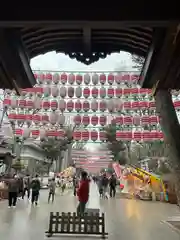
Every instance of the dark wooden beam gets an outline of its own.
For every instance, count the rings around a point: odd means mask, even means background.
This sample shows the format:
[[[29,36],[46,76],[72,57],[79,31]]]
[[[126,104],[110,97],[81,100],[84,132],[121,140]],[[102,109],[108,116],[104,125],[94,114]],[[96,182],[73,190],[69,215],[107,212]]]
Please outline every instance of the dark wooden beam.
[[[21,88],[23,88],[32,87],[36,82],[30,66],[29,64],[29,60],[25,51],[18,31],[16,31],[9,29],[1,29],[0,32],[0,57],[1,61],[3,64],[4,68],[11,79],[12,82],[13,80],[16,84],[16,87]]]
[[[159,81],[158,87],[164,88],[163,86],[163,82],[166,77],[167,74],[171,65],[172,58],[176,47],[173,43],[177,33],[177,26],[179,25],[177,25],[167,29],[160,29],[155,32],[151,47],[150,48],[140,76],[140,80],[139,82],[141,86],[147,88],[151,88]],[[169,85],[168,88],[170,87]]]
[[[85,26],[83,30],[83,40],[84,48],[84,52],[87,57],[91,55],[91,28],[90,28],[87,26]]]

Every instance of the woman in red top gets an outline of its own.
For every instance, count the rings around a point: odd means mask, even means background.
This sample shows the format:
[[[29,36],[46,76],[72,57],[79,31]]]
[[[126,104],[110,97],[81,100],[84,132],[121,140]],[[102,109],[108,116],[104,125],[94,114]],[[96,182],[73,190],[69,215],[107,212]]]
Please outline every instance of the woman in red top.
[[[80,215],[84,214],[86,205],[87,201],[88,203],[89,195],[89,182],[91,181],[89,181],[87,172],[83,171],[81,174],[81,180],[79,185],[79,189],[77,190],[77,194],[79,202],[77,209],[77,214]]]

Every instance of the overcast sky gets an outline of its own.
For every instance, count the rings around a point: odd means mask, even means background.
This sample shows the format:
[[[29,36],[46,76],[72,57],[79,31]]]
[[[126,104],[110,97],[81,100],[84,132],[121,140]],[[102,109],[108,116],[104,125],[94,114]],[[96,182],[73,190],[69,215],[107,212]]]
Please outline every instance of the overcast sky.
[[[87,66],[81,63],[76,61],[75,59],[71,59],[67,56],[66,55],[54,52],[50,52],[43,55],[40,55],[36,57],[31,60],[31,66],[33,70],[47,70],[54,71],[52,70],[61,71],[113,71],[117,68],[122,68],[122,70],[130,70],[132,69],[132,65],[131,56],[130,54],[126,52],[116,53],[109,55],[106,59],[102,59],[97,62],[92,64],[89,66]]]

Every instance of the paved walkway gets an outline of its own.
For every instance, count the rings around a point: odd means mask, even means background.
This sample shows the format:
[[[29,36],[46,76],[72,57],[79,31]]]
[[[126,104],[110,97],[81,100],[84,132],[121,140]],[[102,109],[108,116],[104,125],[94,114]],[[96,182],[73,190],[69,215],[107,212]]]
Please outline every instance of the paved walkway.
[[[136,239],[141,240],[179,240],[180,236],[167,225],[160,221],[167,219],[170,216],[179,215],[179,209],[174,205],[152,202],[145,202],[137,200],[115,199],[110,199],[108,200],[100,200],[101,210],[106,213],[106,224],[109,235],[108,239],[113,240],[121,239],[132,240]],[[40,198],[40,206],[36,208],[31,206],[26,200],[19,202],[16,209],[8,209],[6,201],[0,203],[0,239],[5,240],[12,240],[16,239],[21,240],[42,240],[46,239],[44,232],[47,230],[49,214],[50,211],[74,211],[77,205],[77,199],[70,192],[64,196],[57,196],[54,204],[48,204],[47,199],[48,191],[42,190]],[[98,202],[93,193],[90,202],[95,206]],[[92,203],[94,198],[96,202]],[[91,239],[89,238],[80,238],[83,239]],[[75,239],[73,238],[67,238],[65,239]]]

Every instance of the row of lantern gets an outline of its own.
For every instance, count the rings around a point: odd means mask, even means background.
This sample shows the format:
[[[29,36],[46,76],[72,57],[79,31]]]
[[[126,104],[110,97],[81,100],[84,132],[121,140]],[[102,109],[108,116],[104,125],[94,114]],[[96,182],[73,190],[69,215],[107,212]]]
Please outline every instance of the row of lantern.
[[[144,132],[138,131],[133,132],[131,131],[117,131],[116,134],[116,138],[119,142],[119,140],[129,141],[133,140],[138,141],[148,141],[163,140],[163,134],[162,132],[154,131],[142,131]],[[15,135],[18,137],[22,137],[26,139],[29,137],[36,139],[40,137],[40,140],[44,140],[47,138],[58,138],[63,139],[65,136],[65,131],[63,130],[59,130],[31,129],[27,128],[25,129],[15,129]],[[84,141],[92,140],[93,141],[98,141],[96,140],[105,141],[106,139],[106,134],[103,130],[99,132],[95,130],[90,131],[86,130],[75,130],[73,134],[73,139],[77,141],[83,140]]]
[[[41,84],[45,83],[49,84],[53,82],[54,84],[58,84],[59,82],[62,84],[67,84],[65,83],[73,84],[75,83],[79,85],[83,83],[87,85],[91,83],[92,81],[92,84],[97,85],[98,83],[103,84],[107,83],[111,85],[115,82],[118,84],[122,83],[123,82],[129,82],[136,83],[139,79],[139,75],[133,73],[127,74],[123,73],[115,74],[115,75],[111,73],[107,74],[101,73],[102,74],[93,73],[91,74],[87,73],[83,75],[81,74],[77,74],[69,73],[71,74],[61,73],[53,73],[55,74],[49,73],[34,73],[34,76],[37,81]]]
[[[151,89],[137,88],[129,88],[111,87],[105,88],[107,87],[91,87],[93,88],[85,87],[73,87],[69,86],[69,87],[62,86],[58,88],[55,84],[54,86],[48,87],[50,86],[46,86],[42,88],[40,87],[36,87],[32,88],[22,89],[21,94],[23,96],[32,96],[35,94],[41,97],[42,95],[49,96],[57,97],[59,96],[62,98],[68,97],[71,98],[75,97],[78,98],[84,97],[85,98],[90,98],[88,97],[96,98],[100,97],[101,98],[109,97],[110,98],[115,97],[119,98],[123,96],[139,96],[144,97],[149,95],[152,93]]]
[[[70,112],[74,110],[78,112],[82,111],[86,112],[90,110],[94,111],[95,112],[99,110],[103,112],[107,110],[110,112],[117,111],[121,111],[122,109],[127,110],[132,110],[134,111],[150,109],[150,110],[154,110],[156,109],[154,101],[124,101],[124,102],[120,100],[99,100],[101,101],[94,100],[90,101],[84,100],[82,101],[78,100],[72,101],[74,100],[68,100],[66,101],[62,99],[58,100],[60,101],[54,100],[54,99],[50,101],[45,99],[41,101],[39,100],[34,101],[31,99],[24,100],[20,100],[16,102],[16,106],[13,102],[13,105],[10,99],[5,99],[3,103],[4,107],[10,107],[14,109],[16,108],[32,110],[32,109],[36,109],[38,110],[42,109],[46,110],[50,110],[50,109],[54,111],[59,109],[62,112],[66,110]],[[180,109],[180,103],[179,106],[176,106],[176,110]]]

